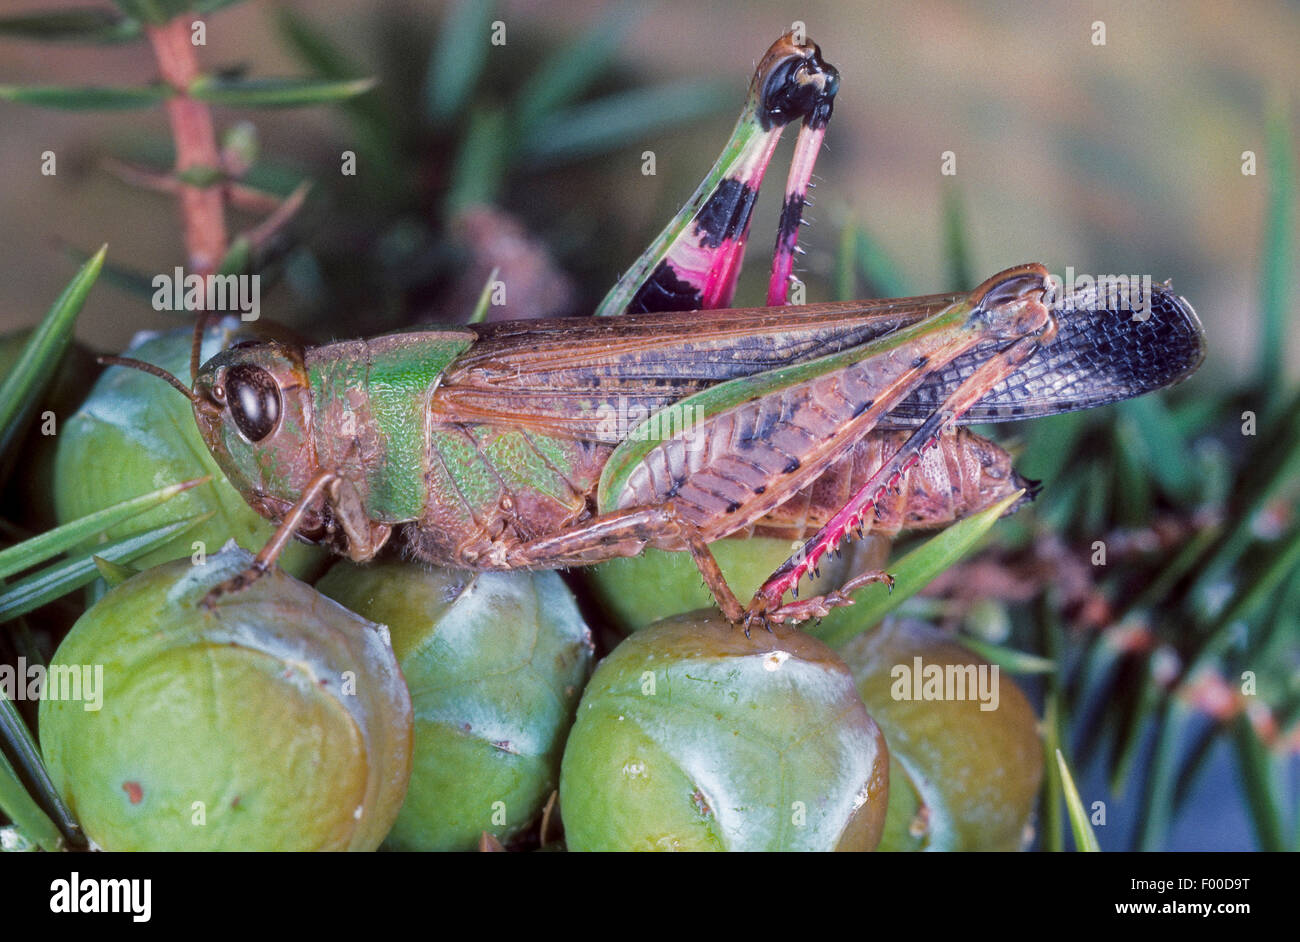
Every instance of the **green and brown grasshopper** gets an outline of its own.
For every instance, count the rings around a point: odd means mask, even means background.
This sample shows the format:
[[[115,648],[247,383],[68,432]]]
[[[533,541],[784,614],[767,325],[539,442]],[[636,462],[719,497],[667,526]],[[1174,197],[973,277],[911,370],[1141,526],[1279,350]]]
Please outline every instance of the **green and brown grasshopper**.
[[[852,531],[941,527],[1027,487],[1005,452],[963,425],[1046,415],[1113,402],[1179,382],[1198,366],[1203,354],[1201,327],[1189,304],[1157,285],[1140,309],[1093,290],[1060,295],[1041,264],[1002,271],[968,294],[783,307],[812,168],[830,117],[839,77],[816,48],[787,33],[762,58],[731,140],[699,190],[602,303],[599,318],[561,318],[427,329],[310,348],[268,341],[238,345],[199,365],[196,335],[192,390],[168,374],[163,376],[190,398],[203,438],[227,476],[257,511],[280,525],[251,570],[225,589],[236,590],[267,569],[290,537],[325,543],[356,561],[369,560],[396,535],[420,560],[469,569],[561,568],[637,554],[646,546],[691,553],[723,612],[736,623],[796,621],[823,615],[862,583],[889,577],[867,572],[827,596],[786,602],[785,595]],[[769,285],[768,308],[729,310],[758,188],[783,128],[800,121]],[[713,540],[750,533],[777,534],[804,543],[745,606],[732,594],[707,547]]]

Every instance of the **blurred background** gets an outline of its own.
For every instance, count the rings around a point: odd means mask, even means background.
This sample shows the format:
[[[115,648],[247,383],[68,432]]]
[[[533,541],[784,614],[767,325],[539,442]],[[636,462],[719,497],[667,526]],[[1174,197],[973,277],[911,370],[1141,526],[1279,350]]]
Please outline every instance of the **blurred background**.
[[[631,128],[607,145],[547,158],[550,169],[520,173],[498,201],[550,245],[563,266],[579,257],[583,282],[570,307],[581,313],[643,248],[692,189],[724,142],[756,58],[793,19],[801,19],[843,76],[805,243],[805,279],[829,276],[838,226],[851,218],[865,225],[917,293],[958,288],[945,264],[944,191],[960,188],[976,278],[1022,261],[1042,260],[1055,272],[1142,272],[1169,279],[1193,302],[1209,330],[1211,357],[1197,382],[1211,382],[1248,365],[1258,328],[1257,291],[1266,194],[1265,121],[1271,102],[1295,101],[1300,14],[1294,3],[1260,2],[1226,8],[1218,3],[876,3],[760,1],[636,4],[613,48],[592,51],[613,59],[602,89],[678,85],[688,115]],[[139,156],[150,140],[166,146],[163,112],[67,113],[5,106],[1,114],[0,327],[32,324],[65,282],[71,263],[61,249],[110,242],[116,263],[153,272],[184,260],[172,200],[129,190],[100,168],[105,155]],[[427,93],[429,55],[445,9],[441,3],[333,1],[289,4],[368,73],[385,80],[376,97],[418,107]],[[567,1],[498,3],[508,30],[506,46],[487,48],[483,91],[499,96],[518,90],[546,51],[571,42],[611,13],[611,3]],[[0,40],[0,83],[137,84],[154,78],[154,66],[135,43],[86,49]],[[264,76],[302,72],[274,3],[248,2],[225,9],[210,21],[204,62]],[[277,162],[322,176],[358,135],[339,110],[307,109],[255,115],[264,153]],[[78,331],[97,346],[121,347],[134,329],[168,322],[127,295],[104,291]],[[415,182],[436,193],[451,141],[422,113],[390,112],[384,117],[412,142]],[[751,257],[768,253],[780,196],[769,187],[755,221]],[[414,226],[439,227],[441,206],[405,207]],[[321,214],[306,233],[307,246],[347,223]],[[754,265],[737,303],[761,303],[761,272]],[[50,148],[60,156],[57,176],[39,174],[40,153]],[[657,154],[658,174],[641,176],[640,153],[649,147]],[[939,174],[943,151],[957,154],[956,177]],[[1255,152],[1260,173],[1242,175],[1242,151]],[[365,305],[352,312],[357,333],[372,329]],[[1106,46],[1092,45],[1097,21],[1104,23]],[[273,304],[300,308],[299,298],[272,297]],[[218,118],[227,123],[251,113],[223,110]],[[363,166],[357,190],[376,168]]]
[[[334,107],[269,111],[217,108],[219,131],[252,120],[260,145],[246,183],[282,197],[307,178],[315,187],[292,229],[262,246],[263,313],[320,339],[360,335],[431,320],[465,320],[490,270],[503,267],[513,317],[588,313],[692,191],[727,138],[758,56],[797,19],[842,75],[798,272],[812,301],[844,294],[845,232],[855,261],[848,283],[859,296],[963,289],[1012,264],[1041,260],[1054,272],[1139,273],[1172,280],[1203,318],[1209,354],[1203,369],[1179,391],[1178,435],[1188,443],[1211,441],[1191,457],[1224,470],[1216,493],[1160,478],[1155,492],[1125,506],[1125,478],[1107,488],[1114,501],[1088,521],[1092,531],[1210,507],[1231,515],[1234,475],[1251,463],[1225,420],[1245,408],[1268,412],[1259,378],[1282,390],[1300,374],[1300,346],[1289,327],[1295,281],[1294,206],[1286,164],[1294,165],[1300,6],[1285,2],[907,2],[528,2],[419,3],[384,0],[273,3],[250,0],[213,13],[200,56],[207,68],[255,77],[304,74],[378,77],[377,90]],[[77,337],[98,350],[121,350],[135,331],[177,323],[148,305],[147,279],[186,261],[174,199],[126,185],[107,158],[164,170],[172,157],[163,110],[79,113],[0,104],[0,330],[34,325],[83,256],[107,240],[112,270],[81,317]],[[1252,617],[1290,642],[1272,656],[1282,686],[1269,715],[1280,730],[1264,763],[1265,785],[1241,771],[1247,748],[1197,727],[1175,734],[1195,756],[1176,777],[1183,791],[1161,846],[1187,850],[1261,847],[1261,813],[1294,834],[1297,682],[1296,621],[1278,622],[1268,610]],[[141,44],[53,45],[0,37],[0,85],[134,85],[154,81],[157,69]],[[1104,849],[1131,846],[1139,798],[1145,730],[1162,721],[1139,696],[1128,714],[1093,721],[1129,729],[1110,750],[1080,748],[1085,800],[1104,795],[1113,813],[1098,833]],[[789,140],[784,142],[759,204],[737,306],[762,304]],[[1028,474],[1065,479],[1079,464],[1107,474],[1119,459],[1081,447],[1077,428],[1054,462],[1050,423],[1026,444]],[[1111,674],[1107,684],[1139,684],[1160,666],[1150,651],[1178,651],[1179,608],[1148,624],[1153,640],[1138,666]],[[1048,506],[1046,519],[1067,534],[1084,512]],[[1151,476],[1184,458],[1148,447]],[[504,46],[478,41],[493,19],[507,26]],[[1105,591],[1113,608],[1150,581]],[[357,152],[358,175],[340,176],[340,153]],[[1288,575],[1278,605],[1300,598],[1299,580]],[[1279,534],[1294,526],[1294,500],[1286,493]],[[57,175],[40,174],[42,151],[57,153]],[[1077,696],[1115,688],[1089,682],[1085,671]],[[644,151],[656,154],[656,175],[641,174]],[[956,175],[940,173],[946,151],[956,155]],[[1138,776],[1116,773],[1137,751]],[[1022,611],[1010,636],[1034,629]],[[1194,402],[1218,395],[1215,417]],[[1277,543],[1257,547],[1259,562],[1273,557]],[[1195,605],[1193,584],[1178,604]]]

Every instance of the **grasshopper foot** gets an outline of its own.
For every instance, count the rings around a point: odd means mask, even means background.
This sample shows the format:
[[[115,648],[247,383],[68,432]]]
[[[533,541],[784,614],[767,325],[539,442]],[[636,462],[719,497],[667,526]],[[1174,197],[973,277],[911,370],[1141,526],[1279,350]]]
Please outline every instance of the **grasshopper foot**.
[[[838,589],[823,595],[781,604],[760,593],[750,604],[745,614],[746,631],[756,619],[771,631],[770,625],[788,622],[795,624],[815,618],[824,618],[835,608],[853,605],[852,593],[869,584],[877,582],[884,582],[891,593],[895,582],[893,575],[883,571],[870,571],[854,577]]]
[[[810,619],[826,617],[833,608],[853,605],[853,600],[845,595],[838,589],[825,595],[795,601],[777,608],[766,613],[766,618],[780,625],[788,621],[794,625]]]
[[[741,624],[745,634],[746,638],[750,638],[752,629],[757,626],[772,634],[772,622],[769,618],[769,612],[761,608],[755,608],[752,604],[744,613]]]
[[[760,595],[755,598],[745,612],[743,623],[748,637],[751,626],[759,624],[771,633],[773,624],[783,624],[787,622],[795,624],[811,619],[824,617],[835,607],[851,605],[853,601],[838,591],[834,591],[825,595],[798,600],[787,604],[780,604],[779,600],[774,604],[770,598]]]
[[[880,570],[873,570],[858,575],[849,580],[836,594],[850,594],[867,585],[878,582],[884,582],[891,594],[895,584],[895,578],[887,572]]]

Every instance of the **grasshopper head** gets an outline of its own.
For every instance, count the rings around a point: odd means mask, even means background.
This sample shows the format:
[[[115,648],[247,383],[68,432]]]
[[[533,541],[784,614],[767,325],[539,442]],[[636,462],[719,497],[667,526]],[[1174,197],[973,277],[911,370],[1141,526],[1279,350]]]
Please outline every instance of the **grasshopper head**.
[[[275,342],[248,342],[226,349],[202,365],[195,377],[192,400],[197,424],[204,441],[224,473],[250,504],[265,516],[276,518],[285,513],[316,471],[315,451],[311,429],[311,401],[309,381],[300,349]]]
[[[993,276],[971,292],[968,302],[971,306],[971,320],[979,322],[993,339],[1015,339],[1048,331],[1054,324],[1048,305],[1052,286],[1049,273],[1043,264],[1031,263],[1012,268]]]

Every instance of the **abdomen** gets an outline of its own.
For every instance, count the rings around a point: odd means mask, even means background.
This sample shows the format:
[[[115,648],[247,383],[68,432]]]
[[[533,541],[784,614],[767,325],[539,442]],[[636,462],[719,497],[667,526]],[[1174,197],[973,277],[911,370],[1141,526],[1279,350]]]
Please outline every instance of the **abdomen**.
[[[416,524],[407,526],[407,546],[416,556],[431,563],[469,569],[497,569],[493,547],[549,536],[592,518],[596,483],[613,446],[483,425],[441,425],[434,428],[430,443],[427,511]],[[996,444],[963,428],[947,432],[901,480],[899,493],[883,500],[878,518],[867,517],[872,529],[892,536],[901,530],[940,528],[981,510],[1021,488],[1033,487],[1012,469],[1010,456]],[[892,431],[869,433],[848,455],[779,507],[730,536],[767,536],[799,541],[812,537],[906,440],[910,432]]]

